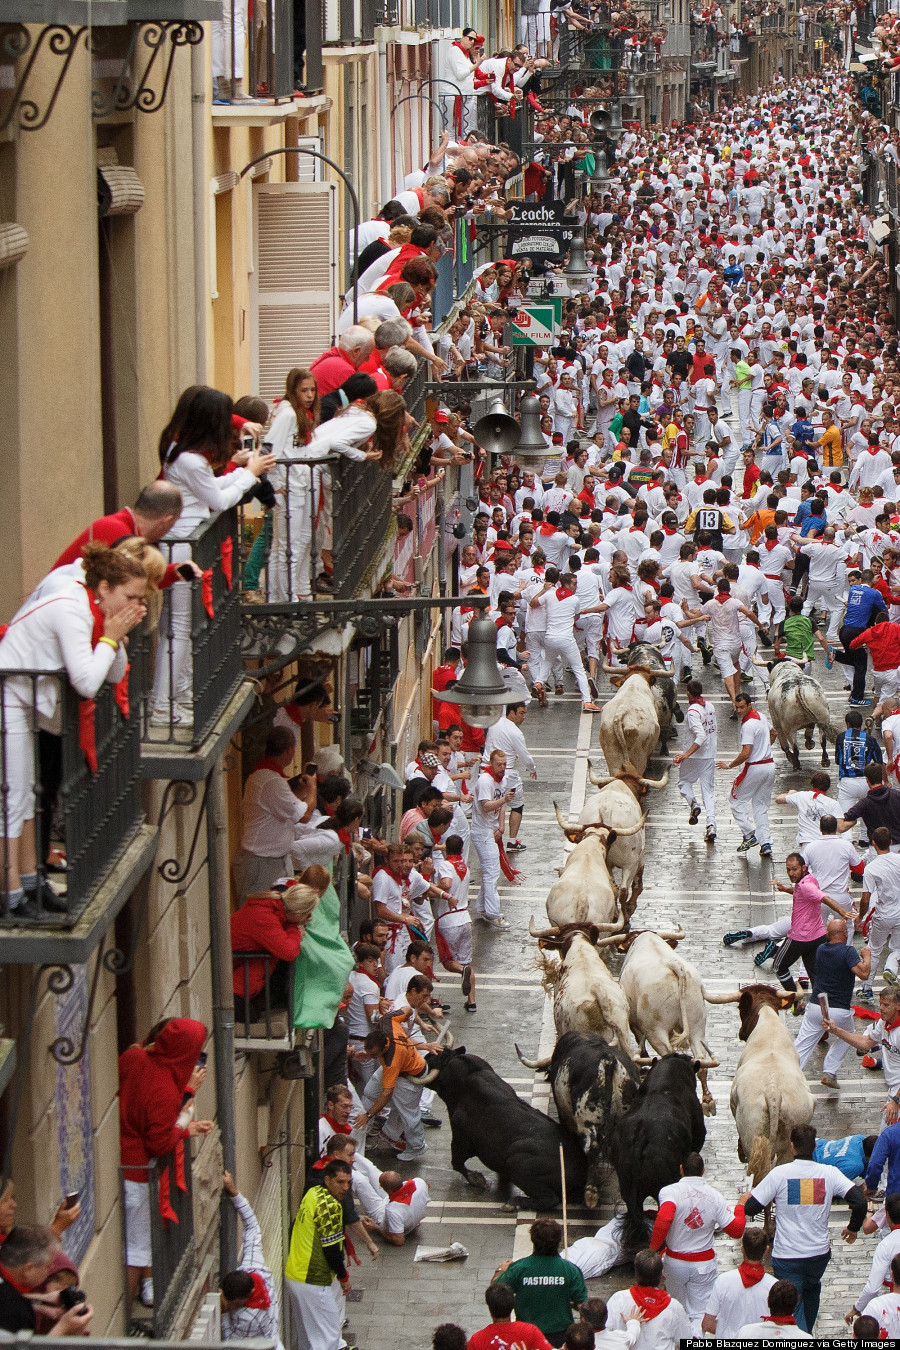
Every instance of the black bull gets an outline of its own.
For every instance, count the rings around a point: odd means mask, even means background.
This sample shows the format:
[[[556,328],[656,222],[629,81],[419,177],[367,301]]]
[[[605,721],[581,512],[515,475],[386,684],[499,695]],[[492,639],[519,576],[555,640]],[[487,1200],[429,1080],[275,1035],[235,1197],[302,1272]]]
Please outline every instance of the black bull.
[[[613,1136],[612,1158],[626,1210],[626,1245],[644,1245],[646,1231],[642,1205],[648,1195],[658,1201],[660,1188],[679,1181],[681,1165],[686,1155],[702,1149],[706,1134],[703,1112],[697,1096],[695,1064],[688,1056],[671,1053],[659,1059],[642,1082],[631,1106],[619,1123]]]
[[[428,1083],[446,1104],[452,1129],[451,1164],[470,1184],[485,1187],[485,1177],[466,1168],[467,1159],[475,1157],[497,1174],[500,1192],[507,1195],[512,1184],[522,1190],[540,1211],[561,1205],[560,1145],[563,1145],[568,1203],[581,1203],[588,1164],[575,1139],[562,1127],[518,1097],[514,1089],[498,1076],[486,1061],[459,1048],[428,1056],[428,1068],[436,1074]]]
[[[537,1061],[526,1060],[516,1048],[520,1058],[526,1066],[545,1072],[550,1083],[561,1123],[579,1138],[588,1162],[588,1180],[585,1196],[586,1203],[593,1208],[598,1202],[602,1165],[609,1161],[614,1133],[625,1111],[637,1095],[641,1080],[637,1069],[628,1055],[596,1033],[569,1031],[560,1037],[550,1058]]]

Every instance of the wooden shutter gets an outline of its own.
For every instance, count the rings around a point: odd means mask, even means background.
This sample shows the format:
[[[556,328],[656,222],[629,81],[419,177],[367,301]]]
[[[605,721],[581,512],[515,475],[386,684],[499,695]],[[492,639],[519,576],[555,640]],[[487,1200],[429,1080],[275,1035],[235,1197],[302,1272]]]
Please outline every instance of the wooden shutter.
[[[338,261],[336,184],[328,182],[253,184],[255,268],[251,296],[251,351],[253,392],[267,399],[283,394],[286,373],[294,366],[306,366],[333,344],[337,315]]]

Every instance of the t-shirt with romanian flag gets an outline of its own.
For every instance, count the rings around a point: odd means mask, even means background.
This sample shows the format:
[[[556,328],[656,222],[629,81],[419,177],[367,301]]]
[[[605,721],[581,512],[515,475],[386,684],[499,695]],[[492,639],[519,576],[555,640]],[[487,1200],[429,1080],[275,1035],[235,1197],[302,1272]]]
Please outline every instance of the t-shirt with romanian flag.
[[[829,1216],[834,1197],[843,1198],[854,1184],[835,1167],[810,1160],[796,1159],[790,1163],[775,1167],[751,1192],[753,1199],[764,1206],[774,1200],[777,1204],[776,1231],[772,1254],[775,1259],[797,1259],[823,1255],[830,1251]]]

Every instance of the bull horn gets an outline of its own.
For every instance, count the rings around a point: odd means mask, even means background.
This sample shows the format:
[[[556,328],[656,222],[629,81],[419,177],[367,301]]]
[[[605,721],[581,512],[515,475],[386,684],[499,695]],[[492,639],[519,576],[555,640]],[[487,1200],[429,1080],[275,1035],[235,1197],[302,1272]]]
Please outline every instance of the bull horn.
[[[554,800],[553,804],[557,821],[561,830],[566,831],[570,828],[563,816],[557,803]]]
[[[612,776],[600,776],[596,775],[591,764],[589,762],[588,769],[589,782],[594,786],[599,788],[605,786],[615,780]]]
[[[720,1004],[735,1003],[739,1002],[742,994],[740,989],[733,993],[718,995],[708,993],[704,987],[702,990],[705,1001],[711,1004]]]
[[[440,1070],[440,1065],[432,1070],[428,1070],[424,1076],[416,1079],[417,1085],[426,1086],[435,1080]]]
[[[559,926],[555,925],[543,930],[537,930],[535,926],[535,921],[532,915],[529,924],[529,934],[536,939],[549,938],[559,935]]]
[[[534,1070],[540,1071],[545,1070],[550,1066],[552,1059],[552,1055],[540,1059],[528,1060],[522,1053],[517,1043],[513,1045],[520,1061],[524,1066]]]
[[[628,667],[618,666],[612,666],[604,662],[602,665],[602,672],[607,675],[612,674],[621,674]]]
[[[626,935],[623,927],[607,936],[598,938],[593,945],[596,948],[603,948],[614,945],[624,940]],[[598,929],[602,929],[603,925],[597,925]]]
[[[699,1060],[695,1061],[697,1069],[706,1070],[719,1067],[720,1061],[714,1058],[703,1060]],[[415,1080],[418,1082],[422,1080]]]
[[[635,1065],[645,1067],[651,1066],[655,1061],[655,1057],[647,1056],[633,1056],[632,1061]]]
[[[640,783],[645,787],[649,789],[662,789],[666,787],[669,779],[669,770],[667,769],[661,779],[640,778]],[[619,834],[623,832],[620,829]]]
[[[628,837],[632,837],[645,828],[647,818],[644,814],[638,824],[628,828],[616,827],[615,834],[617,839]],[[654,786],[664,786],[665,782],[661,784],[654,784]]]
[[[685,931],[679,923],[677,931],[669,932],[658,931],[655,935],[665,941],[674,941],[679,942],[684,940],[686,936]]]
[[[754,665],[762,667],[767,667],[767,663],[757,658],[754,652],[753,658],[751,658]]]

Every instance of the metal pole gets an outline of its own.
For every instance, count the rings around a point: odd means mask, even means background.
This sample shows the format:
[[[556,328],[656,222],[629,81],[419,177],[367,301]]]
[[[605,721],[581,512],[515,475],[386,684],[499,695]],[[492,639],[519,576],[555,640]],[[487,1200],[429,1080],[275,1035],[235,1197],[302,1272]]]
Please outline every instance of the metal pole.
[[[230,919],[227,817],[222,758],[211,768],[207,804],[207,838],[213,1026],[216,1075],[216,1107],[221,1139],[224,1168],[234,1174],[236,1164],[234,1012]],[[220,1274],[235,1269],[237,1264],[237,1217],[232,1203],[223,1195],[220,1207]]]
[[[242,170],[239,177],[243,178],[247,172],[257,164],[280,154],[304,154],[324,162],[338,174],[344,183],[350,198],[353,209],[354,223],[354,257],[357,258],[359,253],[359,244],[358,235],[360,223],[360,210],[358,198],[354,188],[346,173],[331,159],[320,152],[302,146],[287,146],[269,150],[250,161]],[[353,317],[355,325],[358,319],[358,276],[354,276],[353,285]]]
[[[199,44],[191,47],[191,117],[194,283],[195,362],[195,377],[198,384],[207,383],[207,355],[206,332],[207,327],[209,232],[215,223],[208,220],[209,202],[209,186],[205,176],[206,101],[205,58],[203,47]]]

